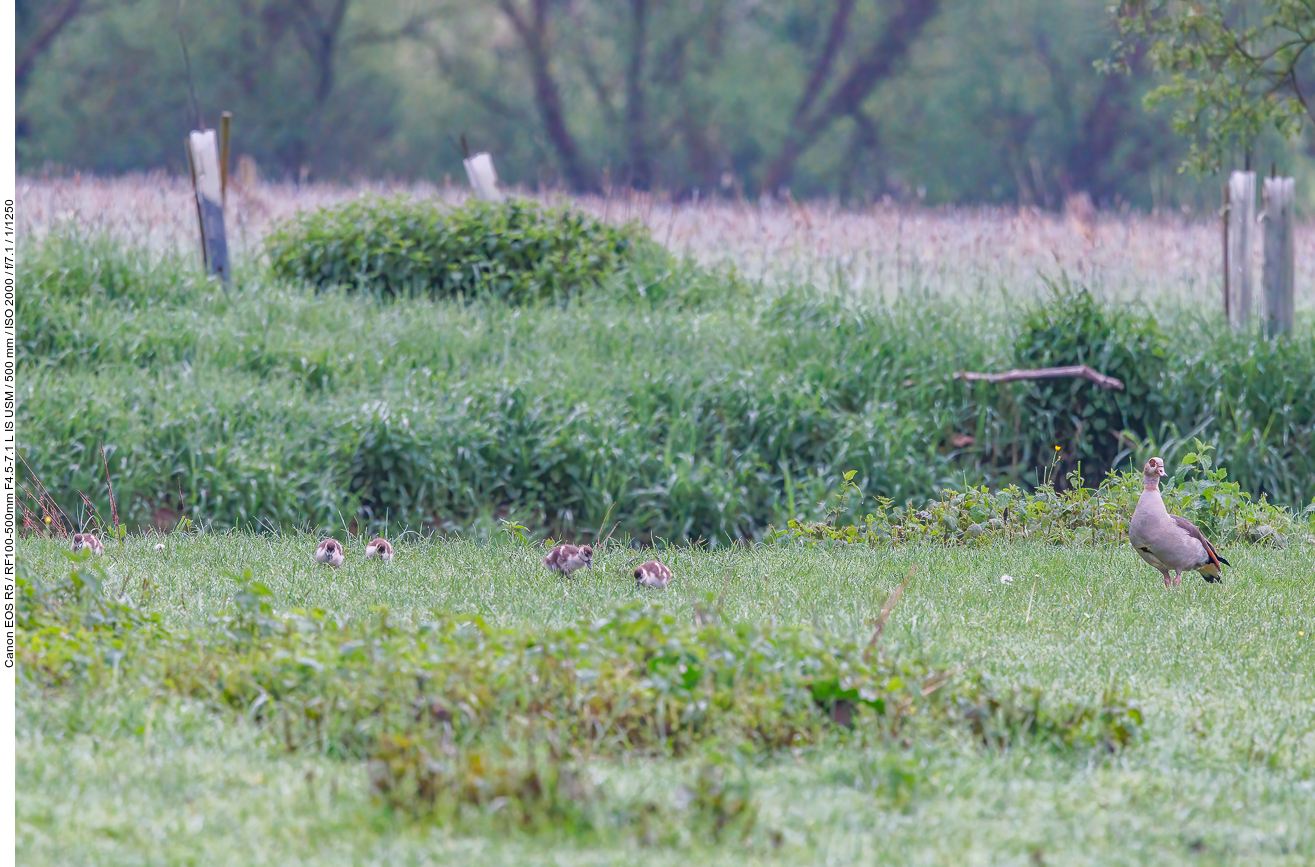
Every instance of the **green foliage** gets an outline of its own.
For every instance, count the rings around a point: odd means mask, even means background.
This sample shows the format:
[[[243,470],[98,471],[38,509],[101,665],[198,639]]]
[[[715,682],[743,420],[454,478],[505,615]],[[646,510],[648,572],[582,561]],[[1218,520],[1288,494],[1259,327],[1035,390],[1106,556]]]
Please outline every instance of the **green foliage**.
[[[428,202],[399,197],[392,199],[360,199],[340,206],[299,213],[276,228],[265,240],[274,275],[281,279],[326,288],[336,286],[391,297],[426,295],[431,298],[489,296],[517,302],[532,298],[561,298],[582,287],[594,285],[628,267],[643,239],[635,226],[619,229],[565,208],[547,210],[529,200],[511,199],[498,205],[472,200],[454,210]]]
[[[1310,114],[1300,87],[1303,57],[1315,44],[1315,10],[1306,0],[1263,0],[1259,3],[1245,2],[1178,3],[1173,0],[1137,0],[1111,7],[1119,33],[1112,63],[1105,64],[1107,71],[1128,72],[1128,59],[1147,50],[1154,67],[1168,74],[1169,80],[1146,95],[1147,106],[1176,102],[1173,128],[1192,143],[1183,167],[1214,174],[1227,164],[1234,149],[1249,150],[1267,127],[1287,140],[1299,137]]]
[[[1015,345],[1015,365],[1025,369],[1086,364],[1096,371],[1122,380],[1123,389],[1106,389],[1080,378],[1035,381],[1029,384],[1021,407],[1034,433],[1031,449],[1039,456],[1054,447],[1066,455],[1061,460],[1061,478],[1081,460],[1099,474],[1111,469],[1123,448],[1122,431],[1131,430],[1140,436],[1157,429],[1163,417],[1161,381],[1166,367],[1168,341],[1149,312],[1118,310],[1098,303],[1086,288],[1074,288],[1066,281],[1050,285],[1051,297],[1026,317]]]
[[[900,506],[972,487],[1036,486],[1053,460],[1055,436],[1025,404],[1029,386],[966,385],[953,379],[955,371],[1015,367],[1019,316],[988,302],[903,297],[888,304],[797,289],[772,297],[735,276],[639,255],[633,269],[560,305],[513,306],[492,298],[460,304],[414,299],[387,305],[344,293],[240,279],[228,290],[175,262],[89,238],[56,235],[23,245],[17,315],[19,354],[18,427],[23,458],[73,520],[80,520],[83,492],[104,517],[110,513],[103,444],[122,522],[171,528],[181,515],[216,526],[407,526],[419,530],[490,528],[509,518],[536,535],[593,533],[607,512],[636,538],[705,538],[717,544],[826,514],[818,506],[852,469],[862,493]],[[1315,334],[1305,323],[1277,342],[1185,314],[1168,318],[1163,339],[1141,321],[1095,307],[1090,318],[1115,337],[1069,342],[1062,307],[1037,315],[1069,357],[1111,365],[1139,389],[1126,355],[1140,345],[1165,352],[1145,369],[1157,384],[1141,406],[1083,385],[1050,390],[1056,401],[1075,400],[1044,424],[1066,424],[1094,406],[1107,430],[1063,442],[1057,487],[1080,462],[1087,478],[1100,479],[1121,424],[1145,424],[1123,442],[1143,462],[1152,448],[1173,465],[1199,436],[1242,491],[1299,511],[1315,494]]]
[[[986,487],[946,492],[920,509],[899,509],[887,498],[876,497],[876,509],[860,516],[857,511],[864,498],[849,471],[825,521],[790,521],[785,529],[767,534],[770,539],[800,540],[808,543],[835,542],[881,546],[919,541],[976,546],[1008,540],[1041,539],[1051,543],[1123,544],[1127,538],[1127,528],[1142,488],[1141,470],[1111,473],[1093,490],[1074,472],[1065,491],[1046,483],[1027,493],[1014,485],[995,492]],[[1186,454],[1174,474],[1160,486],[1169,512],[1187,517],[1209,534],[1218,547],[1243,542],[1280,546],[1315,531],[1315,508],[1297,516],[1262,499],[1256,501],[1234,481],[1228,481],[1225,468],[1212,469],[1211,446],[1196,439],[1196,451]]]
[[[458,825],[468,833],[522,833],[592,839],[619,832],[646,846],[671,846],[702,839],[714,844],[729,836],[742,842],[756,824],[757,806],[742,766],[712,749],[700,764],[689,786],[682,787],[674,805],[648,799],[619,797],[606,786],[593,785],[583,763],[563,753],[551,744],[505,744],[499,749],[458,746],[454,739],[436,750],[433,743],[407,736],[383,735],[372,751],[368,764],[372,795],[394,812],[443,825]]]

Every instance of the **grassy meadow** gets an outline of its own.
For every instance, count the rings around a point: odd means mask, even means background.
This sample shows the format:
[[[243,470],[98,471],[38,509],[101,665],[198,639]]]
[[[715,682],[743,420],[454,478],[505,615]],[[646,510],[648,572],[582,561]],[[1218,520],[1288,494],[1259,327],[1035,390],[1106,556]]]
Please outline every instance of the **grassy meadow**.
[[[579,200],[577,207],[612,222],[640,222],[658,245],[597,286],[514,305],[493,297],[395,299],[277,279],[259,247],[274,219],[357,194],[329,186],[235,189],[229,216],[238,269],[227,289],[200,275],[182,186],[168,179],[25,181],[19,277],[19,436],[24,468],[18,726],[19,855],[24,863],[728,863],[1305,864],[1315,860],[1315,508],[1315,332],[1309,291],[1298,299],[1298,331],[1280,341],[1227,332],[1211,299],[1215,227],[1176,216],[1101,215],[668,203],[638,197]],[[1131,466],[1155,452],[1175,470],[1169,502],[1206,526],[1232,564],[1219,586],[1190,575],[1173,592],[1119,539],[1136,492],[1130,476],[1060,495],[1040,481]],[[1070,335],[1065,311],[1084,288],[1096,300],[1078,329],[1144,396],[1146,429],[1122,435],[1106,402],[954,380],[955,371],[1010,368],[1046,334]],[[597,542],[615,524],[592,569],[563,580],[542,569],[545,537]],[[629,570],[655,554],[676,573],[668,591],[638,591]],[[107,527],[105,556],[87,562],[66,554],[68,531]],[[364,534],[381,529],[399,543],[391,566],[363,562]],[[349,549],[341,571],[313,563],[315,540],[332,533]],[[1298,231],[1298,264],[1315,262],[1315,231]]]
[[[585,632],[627,602],[686,623],[707,608],[738,629],[801,627],[819,643],[846,638],[864,646],[888,592],[909,580],[881,638],[880,653],[959,671],[954,682],[983,677],[998,690],[1038,685],[1045,707],[1095,700],[1113,684],[1140,713],[1142,723],[1131,743],[1116,750],[1019,736],[1005,747],[987,747],[955,723],[938,719],[893,736],[867,719],[852,732],[833,727],[788,750],[769,750],[725,732],[677,754],[585,747],[577,761],[608,805],[640,798],[674,811],[677,840],[649,845],[633,825],[581,833],[572,827],[500,830],[483,814],[444,824],[389,810],[372,797],[365,762],[311,742],[291,750],[276,716],[258,725],[250,712],[178,693],[181,687],[156,676],[122,631],[117,674],[92,661],[61,686],[37,676],[22,681],[19,744],[19,850],[25,863],[433,863],[470,856],[492,863],[813,863],[875,859],[914,863],[1308,863],[1315,855],[1315,731],[1312,725],[1315,549],[1238,546],[1224,552],[1234,565],[1220,587],[1191,576],[1173,593],[1127,547],[1014,544],[978,548],[817,549],[793,545],[666,552],[678,578],[667,592],[639,592],[625,572],[637,553],[611,545],[591,570],[565,581],[542,571],[538,546],[431,540],[403,542],[391,567],[365,563],[356,542],[342,571],[312,563],[313,536],[182,536],[130,539],[102,557],[104,589],[223,647],[209,619],[231,609],[243,569],[268,586],[273,613],[320,607],[365,624],[384,606],[397,631],[412,634],[435,612],[512,631],[542,632],[579,622]],[[699,833],[692,808],[678,809],[708,752],[738,755],[735,772],[757,809],[753,825],[720,839]],[[28,539],[21,552],[31,579],[53,585],[73,566],[55,541]]]

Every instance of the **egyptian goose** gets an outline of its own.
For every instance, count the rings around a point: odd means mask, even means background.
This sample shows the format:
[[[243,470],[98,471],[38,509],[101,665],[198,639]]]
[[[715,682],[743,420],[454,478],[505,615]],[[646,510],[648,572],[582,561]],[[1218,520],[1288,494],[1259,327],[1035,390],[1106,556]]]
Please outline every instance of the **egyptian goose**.
[[[560,572],[567,575],[583,567],[591,567],[593,550],[589,545],[577,546],[566,544],[559,544],[550,551],[543,559],[544,565],[551,571]]]
[[[1143,559],[1162,573],[1166,587],[1179,585],[1184,571],[1198,571],[1208,583],[1218,583],[1221,579],[1221,565],[1231,565],[1219,555],[1198,528],[1185,518],[1168,514],[1158,487],[1160,477],[1167,475],[1163,461],[1153,456],[1145,465],[1143,473],[1143,489],[1128,528],[1129,539],[1134,548]],[[1170,572],[1176,573],[1171,581]]]
[[[635,569],[634,576],[639,587],[645,587],[655,589],[665,589],[670,581],[672,576],[670,569],[662,563],[655,561],[647,561]]]
[[[313,558],[318,562],[336,568],[342,567],[345,557],[343,547],[336,539],[331,538],[320,541]]]
[[[394,552],[393,547],[386,539],[380,538],[376,538],[368,544],[365,550],[365,557],[367,560],[377,558],[385,563],[389,563],[393,560]]]
[[[87,532],[74,534],[71,541],[71,550],[76,554],[88,548],[91,552],[92,556],[100,556],[103,552],[103,546],[100,540],[94,534]]]

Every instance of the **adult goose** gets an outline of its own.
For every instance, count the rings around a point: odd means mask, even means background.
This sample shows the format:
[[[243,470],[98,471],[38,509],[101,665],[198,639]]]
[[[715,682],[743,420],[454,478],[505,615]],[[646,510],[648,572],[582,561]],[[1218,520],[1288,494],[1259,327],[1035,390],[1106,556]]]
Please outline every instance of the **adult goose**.
[[[1160,477],[1167,475],[1160,457],[1152,457],[1145,465],[1143,473],[1143,489],[1128,528],[1129,540],[1139,555],[1162,574],[1166,587],[1179,585],[1183,571],[1198,571],[1208,583],[1218,583],[1221,579],[1221,565],[1231,565],[1219,555],[1198,528],[1185,518],[1168,514],[1158,487]]]

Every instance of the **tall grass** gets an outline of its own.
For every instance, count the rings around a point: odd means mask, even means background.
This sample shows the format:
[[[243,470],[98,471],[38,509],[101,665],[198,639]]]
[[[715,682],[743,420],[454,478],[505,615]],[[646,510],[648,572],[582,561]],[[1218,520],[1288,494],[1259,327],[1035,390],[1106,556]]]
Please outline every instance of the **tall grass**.
[[[967,386],[952,379],[955,370],[1010,367],[1023,308],[984,290],[952,301],[925,293],[906,293],[889,301],[800,287],[769,290],[702,268],[638,269],[565,303],[383,301],[273,282],[251,268],[227,291],[173,256],[151,256],[101,235],[58,233],[24,244],[20,277],[20,438],[24,459],[70,513],[77,512],[81,492],[108,515],[103,443],[120,513],[129,523],[170,522],[181,513],[222,526],[360,523],[462,528],[507,517],[563,535],[592,532],[608,511],[636,535],[720,539],[760,534],[767,524],[820,514],[818,504],[851,468],[864,492],[904,502],[968,483],[1033,482],[1052,456],[1023,407],[1026,386]],[[1217,458],[1245,488],[1297,507],[1315,495],[1315,335],[1304,319],[1295,335],[1278,342],[1222,332],[1213,319],[1184,310],[1164,322],[1170,348],[1160,389],[1164,424],[1147,434],[1167,455],[1195,434],[1217,446]]]
[[[1123,302],[1144,299],[1166,310],[1187,304],[1222,310],[1219,228],[1213,215],[1123,212],[1056,214],[1029,208],[912,208],[880,202],[858,210],[823,201],[806,203],[730,200],[705,196],[695,201],[673,201],[661,196],[614,190],[605,196],[568,197],[541,190],[530,195],[551,205],[565,204],[608,222],[638,222],[659,243],[706,266],[732,265],[741,275],[773,285],[847,286],[860,293],[892,297],[913,287],[968,304],[980,287],[1029,298],[1045,290],[1040,274],[1053,279],[1066,274],[1088,286],[1102,299]],[[71,222],[91,231],[108,233],[119,243],[199,260],[194,199],[187,179],[157,173],[116,177],[20,178],[19,235],[39,239]],[[352,184],[260,184],[245,189],[230,183],[226,208],[230,249],[239,265],[259,260],[272,225],[305,210],[342,204],[367,195],[403,196],[458,205],[467,195],[460,187],[359,181]],[[1296,226],[1297,308],[1301,312],[1314,306],[1315,222]],[[1259,245],[1252,264],[1260,268]]]

